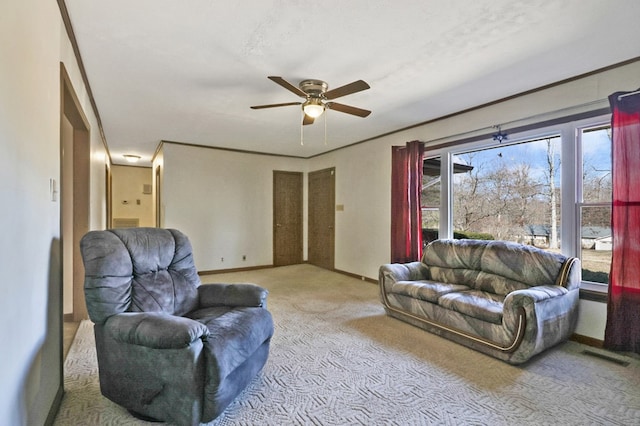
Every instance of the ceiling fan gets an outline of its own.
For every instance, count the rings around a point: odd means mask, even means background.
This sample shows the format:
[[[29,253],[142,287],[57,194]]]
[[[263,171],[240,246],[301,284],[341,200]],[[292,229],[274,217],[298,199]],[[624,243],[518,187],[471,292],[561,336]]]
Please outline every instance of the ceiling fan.
[[[275,76],[269,76],[268,78],[288,90],[305,99],[303,102],[292,102],[275,104],[251,106],[252,109],[260,109],[287,106],[296,105],[301,105],[304,115],[302,124],[305,125],[313,124],[314,120],[321,115],[326,109],[330,109],[345,113],[362,117],[367,117],[371,111],[331,101],[337,98],[365,90],[371,87],[361,79],[332,90],[328,90],[328,84],[322,80],[309,79],[301,81],[297,87],[293,85],[281,77]]]

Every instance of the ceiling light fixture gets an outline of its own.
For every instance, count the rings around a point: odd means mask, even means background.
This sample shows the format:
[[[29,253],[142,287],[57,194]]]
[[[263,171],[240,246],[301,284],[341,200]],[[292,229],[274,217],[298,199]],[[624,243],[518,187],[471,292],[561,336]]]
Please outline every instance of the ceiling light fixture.
[[[132,163],[137,163],[141,158],[140,156],[136,155],[128,154],[124,154],[123,156],[127,162]]]
[[[311,98],[303,103],[302,108],[306,115],[312,118],[316,118],[323,114],[325,107],[321,100],[316,98]]]

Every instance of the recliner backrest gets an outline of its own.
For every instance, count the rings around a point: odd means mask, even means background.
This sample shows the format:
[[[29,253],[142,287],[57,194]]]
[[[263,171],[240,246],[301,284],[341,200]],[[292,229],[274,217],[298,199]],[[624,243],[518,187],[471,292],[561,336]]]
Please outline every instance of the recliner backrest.
[[[109,317],[120,312],[163,312],[174,315],[182,315],[198,307],[198,289],[200,281],[193,259],[191,244],[186,236],[179,231],[171,229],[149,228],[130,228],[104,231],[90,231],[81,239],[81,248],[85,269],[85,298],[90,318],[96,323],[103,323]]]

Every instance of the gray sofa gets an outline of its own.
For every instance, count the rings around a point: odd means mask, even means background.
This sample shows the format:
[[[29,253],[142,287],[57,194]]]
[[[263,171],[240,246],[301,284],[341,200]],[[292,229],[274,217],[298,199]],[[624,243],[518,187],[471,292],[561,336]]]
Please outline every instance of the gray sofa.
[[[181,425],[195,425],[215,419],[228,405],[255,377],[267,360],[270,342],[274,329],[272,318],[266,308],[267,290],[252,284],[212,284],[202,285],[194,264],[190,242],[184,234],[176,230],[152,228],[133,228],[105,231],[91,231],[81,239],[81,248],[85,269],[85,298],[89,314],[94,326],[101,393],[136,416]]]
[[[380,295],[387,314],[391,316],[512,364],[520,364],[546,349],[569,338],[575,328],[577,317],[581,268],[579,259],[565,256],[524,245],[502,241],[460,240],[436,240],[427,245],[421,261],[402,264],[386,264],[381,266],[379,272]]]

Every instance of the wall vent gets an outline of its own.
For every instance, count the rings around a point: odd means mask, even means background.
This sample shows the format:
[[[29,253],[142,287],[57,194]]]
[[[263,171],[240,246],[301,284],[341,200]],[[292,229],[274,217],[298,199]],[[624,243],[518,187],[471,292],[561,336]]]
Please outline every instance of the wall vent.
[[[139,219],[137,218],[113,218],[112,221],[112,228],[115,229],[130,228],[139,226]]]
[[[625,367],[629,365],[630,364],[628,361],[606,354],[594,351],[587,349],[586,349],[582,351],[582,354],[590,356],[599,358]]]

